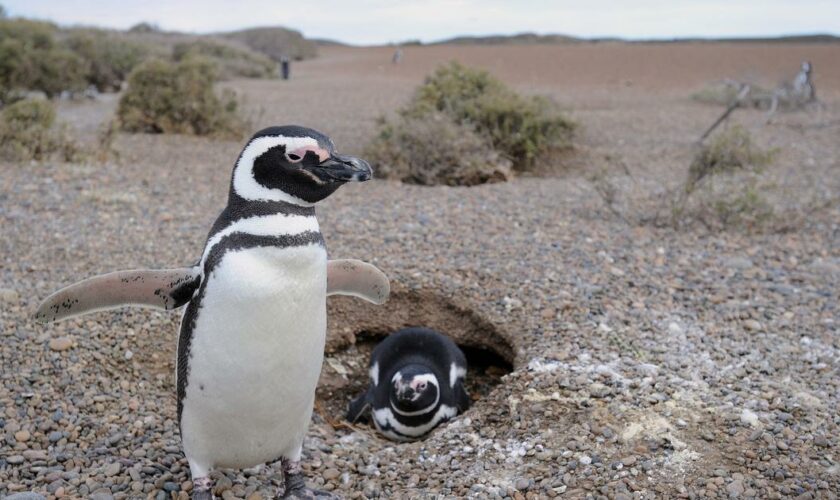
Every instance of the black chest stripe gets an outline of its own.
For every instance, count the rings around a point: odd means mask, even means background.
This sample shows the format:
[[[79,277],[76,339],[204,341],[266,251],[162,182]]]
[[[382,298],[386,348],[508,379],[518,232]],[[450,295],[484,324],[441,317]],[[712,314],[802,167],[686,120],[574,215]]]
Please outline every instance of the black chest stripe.
[[[221,260],[226,252],[248,248],[263,247],[284,248],[305,246],[315,244],[325,247],[324,239],[320,232],[307,231],[302,233],[290,235],[259,236],[246,233],[232,233],[222,238],[211,250],[204,265],[204,277],[196,295],[187,306],[180,329],[177,358],[177,407],[179,424],[181,419],[189,372],[190,345],[194,334],[197,318],[201,308],[209,277],[215,267]]]

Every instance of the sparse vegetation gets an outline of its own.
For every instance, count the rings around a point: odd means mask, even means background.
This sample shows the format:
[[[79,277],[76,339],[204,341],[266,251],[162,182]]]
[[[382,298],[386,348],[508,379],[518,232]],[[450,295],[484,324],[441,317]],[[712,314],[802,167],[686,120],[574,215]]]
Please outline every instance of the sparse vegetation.
[[[151,60],[142,64],[130,75],[128,89],[121,98],[117,113],[121,129],[128,132],[173,133],[235,137],[241,136],[244,124],[237,114],[238,102],[232,91],[225,91],[218,95],[213,88],[217,79],[216,70],[212,63],[199,57],[190,57],[176,64],[161,60]]]
[[[63,160],[70,161],[78,158],[79,151],[75,144],[67,137],[63,128],[56,125],[56,114],[53,106],[48,100],[24,99],[7,106],[0,113],[0,159],[11,161],[44,160],[57,155]]]
[[[253,51],[228,40],[207,38],[178,43],[173,47],[173,57],[177,62],[189,57],[201,56],[213,61],[219,69],[219,76],[224,79],[237,77],[258,78],[273,78],[277,72],[276,63],[262,54]]]
[[[87,83],[102,92],[119,90],[122,84],[127,78],[131,71],[145,59],[149,53],[148,48],[142,44],[131,41],[102,30],[88,29],[77,29],[70,32],[65,40],[65,45],[83,60],[84,76]]]
[[[759,168],[765,166],[771,162],[777,151],[760,149],[754,144],[751,136],[748,131],[739,125],[735,125],[726,129],[715,137],[710,143],[702,145],[690,165],[684,191],[690,194],[700,185],[703,180],[718,174],[728,173],[747,168]]]
[[[611,212],[629,224],[648,224],[678,227],[699,223],[709,229],[720,229],[734,227],[754,227],[766,223],[773,215],[772,206],[767,197],[767,185],[761,181],[762,169],[773,161],[778,150],[765,150],[756,146],[749,132],[741,126],[736,125],[720,131],[709,143],[700,145],[688,169],[685,181],[677,188],[664,192],[654,203],[655,214],[648,214],[641,212],[633,213],[627,207],[621,189],[602,172],[589,178],[596,192]],[[629,170],[624,165],[624,174],[632,180]]]
[[[49,23],[20,19],[0,19],[0,102],[8,103],[20,98],[25,91],[41,91],[48,97],[54,96],[65,90],[80,90],[85,86],[83,62],[80,57],[57,43],[55,36],[57,28]]]
[[[300,32],[282,27],[267,27],[248,29],[219,35],[242,43],[253,50],[263,54],[275,61],[279,61],[284,57],[296,60],[302,60],[317,56],[317,46],[313,41],[305,39]]]
[[[489,141],[468,127],[456,125],[449,117],[437,111],[419,116],[409,116],[399,120],[381,122],[378,135],[367,148],[366,155],[377,159],[378,166],[377,174],[387,178],[395,178],[407,183],[430,185],[471,185],[508,180],[511,176],[511,162],[494,150]]]
[[[410,137],[411,133],[425,134],[428,123],[444,123],[455,136],[452,125],[458,127],[462,136],[477,135],[494,151],[492,156],[507,159],[515,171],[529,171],[539,159],[550,152],[570,147],[575,125],[557,110],[551,101],[545,98],[521,96],[484,71],[470,69],[454,62],[436,70],[418,89],[410,103],[399,111],[395,121],[383,120],[381,129],[369,152],[371,159],[377,163],[380,172],[403,172],[407,169],[415,173],[397,176],[410,183],[422,178],[443,180],[439,171],[430,176],[421,171],[429,166],[426,156],[399,155],[400,165],[389,165],[398,158],[382,152],[396,151],[410,143],[415,144],[409,151],[426,152],[438,146],[445,151],[445,146],[435,145],[434,135]],[[461,184],[460,175],[448,167],[443,170],[454,174],[448,184]],[[500,163],[496,161],[487,166],[490,172],[499,172]],[[433,142],[428,146],[422,148],[415,146],[421,138]],[[470,171],[474,169],[473,156],[465,164]],[[446,117],[448,121],[430,117],[434,115]],[[499,173],[486,178],[500,179]],[[448,163],[459,162],[456,155]]]

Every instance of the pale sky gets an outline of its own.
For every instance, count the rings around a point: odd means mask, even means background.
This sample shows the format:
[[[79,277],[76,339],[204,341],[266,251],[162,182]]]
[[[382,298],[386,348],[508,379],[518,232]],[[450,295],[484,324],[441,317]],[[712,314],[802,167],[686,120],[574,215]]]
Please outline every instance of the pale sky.
[[[233,30],[247,27],[280,25],[300,30],[309,38],[326,38],[354,44],[380,44],[416,39],[428,42],[459,35],[511,34],[521,32],[554,33],[585,37],[659,38],[686,37],[738,37],[817,33],[840,34],[840,0],[479,0],[249,0],[237,1],[215,0],[0,0],[10,15],[47,19],[63,25],[80,24],[123,29],[142,21],[152,22],[164,29],[201,33]]]

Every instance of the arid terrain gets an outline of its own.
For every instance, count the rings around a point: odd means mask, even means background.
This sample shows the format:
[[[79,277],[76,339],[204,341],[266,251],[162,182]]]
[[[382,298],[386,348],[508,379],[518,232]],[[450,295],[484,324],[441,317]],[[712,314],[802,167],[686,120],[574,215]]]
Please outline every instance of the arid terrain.
[[[487,70],[522,92],[550,95],[580,126],[574,151],[539,169],[545,174],[471,188],[409,186],[383,179],[340,189],[317,212],[332,257],[368,259],[390,275],[392,299],[381,308],[347,298],[330,299],[329,340],[318,406],[305,447],[305,469],[313,485],[353,498],[727,498],[837,498],[840,482],[840,44],[599,44],[405,47],[401,65],[391,65],[392,48],[321,47],[319,58],[292,64],[292,80],[239,80],[223,83],[243,96],[255,130],[270,124],[302,124],[327,132],[341,151],[359,154],[374,133],[377,116],[395,111],[437,65],[453,59]],[[176,425],[174,362],[179,314],[128,308],[45,326],[31,320],[36,304],[56,288],[88,276],[117,269],[182,266],[195,260],[216,214],[225,206],[230,171],[243,142],[188,137],[120,134],[115,143],[117,154],[103,164],[0,164],[0,379],[0,495],[31,491],[73,498],[179,498],[192,489]],[[677,228],[640,222],[657,210],[661,194],[683,182],[699,137],[724,109],[692,100],[693,93],[728,77],[772,87],[792,78],[805,58],[813,63],[819,108],[776,114],[768,125],[762,110],[737,110],[730,121],[744,125],[761,146],[779,150],[758,183],[774,210],[765,224],[711,230],[700,224]],[[421,443],[398,444],[381,439],[367,427],[342,425],[344,404],[362,387],[369,339],[408,325],[433,326],[469,348],[474,407]],[[223,498],[270,498],[278,492],[277,467],[217,472],[217,494]],[[80,140],[90,143],[113,114],[118,97],[104,94],[100,99],[61,103],[60,116]],[[594,173],[621,188],[622,200],[610,211],[595,188]]]

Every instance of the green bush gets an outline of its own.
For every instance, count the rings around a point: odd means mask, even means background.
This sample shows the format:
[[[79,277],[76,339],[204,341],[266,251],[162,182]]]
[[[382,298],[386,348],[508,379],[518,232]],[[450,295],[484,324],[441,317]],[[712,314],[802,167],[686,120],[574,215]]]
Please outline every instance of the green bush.
[[[416,116],[435,110],[450,116],[457,124],[473,126],[479,134],[487,137],[495,148],[512,160],[514,169],[521,171],[529,170],[540,156],[554,149],[562,149],[570,146],[575,124],[559,113],[551,101],[541,97],[528,97],[520,95],[486,72],[467,68],[457,63],[453,62],[437,69],[416,92],[411,102],[400,113],[405,116]]]
[[[510,162],[493,149],[488,140],[467,127],[457,125],[447,116],[436,111],[417,116],[410,116],[394,121],[381,120],[378,135],[366,148],[365,156],[377,159],[377,175],[388,178],[395,178],[407,183],[430,185],[471,185],[508,180],[512,174]]]
[[[369,148],[369,157],[376,164],[379,174],[396,176],[408,182],[455,184],[469,184],[509,178],[509,168],[518,171],[532,170],[538,161],[547,157],[549,153],[570,147],[575,125],[558,111],[547,98],[521,96],[484,71],[470,69],[454,62],[439,68],[418,88],[410,102],[400,110],[395,121],[383,120],[376,138]],[[437,140],[429,123],[445,127],[445,144],[434,144]],[[444,158],[434,152],[447,153],[447,149],[467,154],[468,158],[462,160],[456,155]],[[481,155],[474,147],[480,142],[490,152]],[[445,164],[437,169],[429,159],[429,154]],[[485,169],[477,169],[475,163],[480,159],[488,162]],[[460,160],[465,171],[459,173],[455,168]],[[421,141],[428,141],[429,145],[421,146]],[[429,174],[422,171],[427,168],[432,170]]]
[[[210,62],[199,58],[189,58],[177,63],[173,63],[156,59],[145,62],[132,72],[128,81],[128,89],[120,99],[117,114],[121,129],[129,132],[170,133],[240,137],[245,126],[237,114],[238,101],[230,90],[217,95],[213,88],[217,79],[215,66]]]
[[[148,50],[144,45],[126,40],[122,37],[101,30],[87,29],[78,29],[70,32],[64,41],[66,46],[82,59],[84,74],[84,78],[87,83],[96,87],[100,92],[117,91],[133,69],[143,61],[148,55]]]
[[[0,101],[7,103],[15,99],[16,95],[28,90],[42,91],[50,98],[66,90],[75,91],[83,89],[85,85],[83,61],[80,57],[56,42],[55,36],[57,29],[53,24],[22,19],[0,19]]]
[[[72,160],[78,158],[78,150],[73,142],[66,137],[64,130],[55,125],[56,114],[53,106],[49,101],[30,99],[25,99],[5,107],[0,114],[0,158],[9,161],[43,160],[57,154],[66,160]]]
[[[276,64],[269,58],[246,47],[240,47],[229,41],[218,39],[198,39],[193,41],[177,43],[173,49],[173,56],[176,61],[180,61],[190,57],[201,56],[213,61],[219,69],[221,78],[229,79],[235,77],[258,78],[273,78],[277,72]]]

